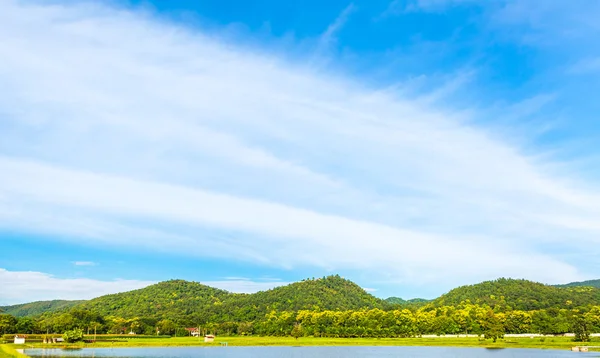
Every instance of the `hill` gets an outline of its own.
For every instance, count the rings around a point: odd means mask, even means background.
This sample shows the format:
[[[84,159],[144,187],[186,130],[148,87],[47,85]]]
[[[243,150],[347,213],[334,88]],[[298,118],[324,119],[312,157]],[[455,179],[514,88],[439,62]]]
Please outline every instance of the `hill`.
[[[555,287],[591,287],[600,288],[600,279],[595,279],[597,280],[591,280],[576,282],[572,282],[567,284],[559,285],[555,285]]]
[[[276,288],[251,294],[237,294],[203,285],[199,283],[180,280],[166,281],[137,290],[99,297],[76,305],[73,309],[91,311],[102,316],[121,317],[127,319],[142,317],[175,320],[192,324],[207,322],[248,321],[264,318],[266,314],[272,311],[327,310],[355,310],[384,307],[383,301],[369,294],[356,284],[337,275],[317,279],[305,280]]]
[[[92,311],[103,316],[116,316],[124,318],[145,317],[179,319],[208,309],[214,305],[219,305],[225,300],[236,295],[223,290],[192,282],[181,280],[170,280],[132,291],[98,297],[74,307],[78,309],[83,309]]]
[[[309,279],[265,291],[258,292],[253,294],[241,295],[223,302],[223,305],[214,309],[214,319],[225,320],[248,321],[264,317],[266,313],[273,311],[288,311],[311,310],[319,311],[328,310],[356,310],[374,308],[380,308],[384,307],[384,301],[371,295],[358,285],[337,275],[314,279]]]
[[[75,306],[85,301],[53,300],[51,301],[40,301],[22,304],[0,307],[0,311],[6,314],[9,314],[16,317],[33,317],[48,312],[53,312],[70,308]]]
[[[483,282],[478,284],[458,287],[448,292],[432,302],[433,306],[452,305],[458,305],[466,301],[477,304],[485,304],[503,310],[532,310],[552,308],[569,308],[594,304],[600,304],[600,289],[589,287],[556,287],[526,280],[508,279],[502,278],[496,280]]]
[[[429,300],[421,298],[417,298],[406,300],[403,299],[398,297],[389,297],[384,300],[384,301],[389,304],[396,305],[400,305],[404,306],[411,305],[415,306],[424,305],[432,301],[430,300]]]
[[[390,304],[403,305],[407,303],[407,301],[399,297],[389,297],[385,299],[385,303],[386,302]]]

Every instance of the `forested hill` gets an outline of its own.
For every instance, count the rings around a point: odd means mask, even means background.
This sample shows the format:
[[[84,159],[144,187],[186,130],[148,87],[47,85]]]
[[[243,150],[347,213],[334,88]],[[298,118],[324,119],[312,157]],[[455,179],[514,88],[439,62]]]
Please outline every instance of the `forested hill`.
[[[69,308],[84,302],[83,301],[51,300],[53,301],[40,301],[22,304],[0,307],[0,311],[6,314],[9,314],[16,317],[31,317],[39,315],[46,312],[52,312],[61,310]]]
[[[388,303],[393,305],[410,306],[422,306],[432,301],[430,300],[419,298],[410,299],[406,300],[398,297],[389,297],[384,300],[384,301]]]
[[[336,275],[315,279],[309,279],[253,294],[237,294],[203,285],[199,283],[177,280],[163,282],[133,291],[99,297],[73,307],[78,310],[88,310],[104,316],[121,317],[127,319],[138,317],[146,317],[160,319],[174,319],[192,322],[202,322],[249,321],[261,318],[271,311],[328,310],[357,310],[375,308],[381,308],[385,305],[383,301],[371,295],[355,283]]]
[[[368,293],[362,288],[353,282],[336,275],[314,279],[309,279],[253,294],[239,296],[234,299],[224,302],[222,306],[213,310],[214,314],[213,320],[253,320],[260,317],[264,317],[266,313],[273,311],[288,311],[311,310],[317,311],[330,310],[338,311],[347,310],[355,310],[375,308],[382,308],[384,304],[383,300],[377,298]]]
[[[501,279],[456,288],[436,299],[431,301],[421,299],[405,300],[395,297],[384,300],[372,296],[355,283],[336,275],[315,279],[309,279],[253,294],[237,294],[214,288],[194,282],[175,280],[163,282],[134,291],[104,296],[87,301],[55,301],[39,302],[3,308],[6,313],[16,316],[35,316],[43,313],[47,317],[54,316],[72,309],[93,312],[105,317],[120,317],[127,320],[142,317],[157,319],[168,319],[191,323],[236,321],[243,322],[260,320],[272,312],[309,310],[317,312],[328,311],[352,311],[378,308],[389,309],[404,308],[415,309],[426,307],[458,306],[466,302],[481,305],[487,305],[498,311],[520,310],[527,311],[551,308],[573,308],[590,305],[600,305],[600,289],[586,286],[562,287],[550,286],[525,280]]]
[[[555,285],[555,287],[591,287],[600,288],[600,279],[595,279],[597,280],[592,280],[576,282],[572,282],[567,284],[559,285]]]
[[[158,318],[169,317],[181,317],[205,310],[214,305],[220,305],[224,300],[239,295],[198,283],[181,280],[170,280],[132,291],[98,297],[75,307],[79,309],[86,309],[103,315],[116,316],[125,318],[140,317],[154,317]]]
[[[508,279],[502,278],[492,281],[488,281],[473,285],[464,286],[453,289],[432,302],[433,306],[457,305],[468,300],[475,304],[485,304],[500,310],[532,310],[552,308],[572,308],[592,304],[596,305],[600,304],[600,289],[591,287],[556,287],[526,280]]]

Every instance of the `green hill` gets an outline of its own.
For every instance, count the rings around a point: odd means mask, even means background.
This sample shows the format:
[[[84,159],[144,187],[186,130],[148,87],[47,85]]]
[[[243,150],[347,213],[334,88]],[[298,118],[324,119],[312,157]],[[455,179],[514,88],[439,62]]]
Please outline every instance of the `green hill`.
[[[215,319],[226,320],[247,321],[262,317],[267,313],[272,311],[327,310],[356,310],[383,307],[384,302],[368,293],[362,288],[353,282],[336,275],[315,279],[309,279],[253,294],[239,295],[223,302],[222,306],[212,309]]]
[[[137,290],[99,297],[79,304],[74,309],[92,311],[103,316],[115,316],[127,319],[139,317],[176,320],[190,323],[237,321],[249,321],[264,317],[268,312],[276,311],[323,310],[356,310],[372,308],[381,308],[385,305],[383,301],[369,294],[356,284],[339,276],[331,276],[323,278],[306,280],[252,294],[236,294],[197,283],[180,280],[166,281]]]
[[[390,303],[388,304],[403,305],[407,303],[407,301],[401,298],[397,297],[389,297],[385,299],[385,302]]]
[[[526,280],[508,279],[502,278],[496,280],[483,282],[478,284],[458,287],[448,292],[432,302],[433,306],[452,305],[457,305],[468,300],[472,303],[485,304],[503,310],[515,309],[520,310],[533,310],[551,308],[569,308],[594,304],[600,304],[600,289],[589,287],[556,287]]]
[[[208,309],[214,305],[218,305],[230,297],[239,296],[229,292],[197,283],[180,280],[170,280],[132,291],[102,296],[83,303],[74,308],[79,309],[85,309],[106,316],[116,316],[124,318],[145,317],[179,319]]]
[[[600,288],[600,279],[595,279],[597,280],[591,280],[576,282],[572,282],[567,284],[559,285],[555,285],[555,287],[591,287]]]
[[[398,297],[389,297],[384,300],[384,301],[389,304],[396,305],[409,306],[409,305],[413,306],[417,306],[424,305],[432,301],[430,300],[429,300],[421,298],[417,298],[406,300],[403,299]]]
[[[0,312],[17,317],[32,317],[40,315],[47,312],[53,312],[70,308],[85,301],[53,300],[51,301],[40,301],[22,304],[0,307]]]

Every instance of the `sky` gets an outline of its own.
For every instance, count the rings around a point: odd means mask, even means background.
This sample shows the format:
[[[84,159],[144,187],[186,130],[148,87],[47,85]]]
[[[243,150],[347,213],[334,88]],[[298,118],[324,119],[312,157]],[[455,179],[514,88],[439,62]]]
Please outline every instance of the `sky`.
[[[454,287],[502,277],[523,278],[550,284],[600,278],[600,100],[600,1],[353,0],[309,1],[167,0],[142,1],[2,0],[0,4],[0,288],[0,305],[50,299],[84,299],[138,288],[169,279],[186,279],[237,292],[255,292],[307,278],[339,274],[379,297],[434,298]]]

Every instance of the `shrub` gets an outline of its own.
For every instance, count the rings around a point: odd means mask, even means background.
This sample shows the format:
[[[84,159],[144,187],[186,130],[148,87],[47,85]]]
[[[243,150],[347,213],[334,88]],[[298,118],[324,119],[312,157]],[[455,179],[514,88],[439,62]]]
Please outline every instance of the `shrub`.
[[[63,335],[63,339],[67,342],[69,343],[78,342],[83,340],[83,331],[80,329],[75,329],[70,331],[66,331]]]

